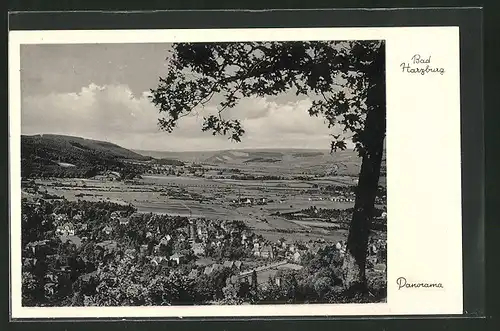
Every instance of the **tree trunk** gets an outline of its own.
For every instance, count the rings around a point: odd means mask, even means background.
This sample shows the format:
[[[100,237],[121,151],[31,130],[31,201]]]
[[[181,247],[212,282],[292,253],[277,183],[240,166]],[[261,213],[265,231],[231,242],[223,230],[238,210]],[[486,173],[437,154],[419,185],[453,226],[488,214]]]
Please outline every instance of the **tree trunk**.
[[[375,200],[378,188],[386,127],[386,106],[385,83],[385,49],[383,44],[377,54],[376,59],[370,66],[366,72],[370,78],[370,86],[367,93],[367,114],[363,134],[361,138],[365,151],[363,155],[357,190],[353,215],[351,220],[347,242],[347,249],[343,267],[344,273],[344,289],[354,293],[367,291],[366,277],[365,272],[368,241],[372,222]]]

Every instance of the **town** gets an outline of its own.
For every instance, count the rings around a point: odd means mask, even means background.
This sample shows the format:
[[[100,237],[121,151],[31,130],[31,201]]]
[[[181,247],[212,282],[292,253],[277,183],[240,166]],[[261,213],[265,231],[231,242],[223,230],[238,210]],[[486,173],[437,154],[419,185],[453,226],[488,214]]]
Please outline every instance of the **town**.
[[[353,301],[343,297],[341,267],[346,251],[347,234],[353,211],[360,162],[351,151],[333,156],[324,151],[300,151],[294,150],[250,151],[246,150],[178,154],[154,158],[132,154],[136,158],[107,163],[106,169],[82,170],[71,164],[71,159],[60,159],[64,166],[31,163],[21,181],[23,224],[23,305],[79,306],[155,305],[336,302]],[[379,303],[386,298],[386,240],[387,224],[385,176],[376,197],[366,271],[371,295],[358,300]],[[54,144],[72,138],[52,136],[38,138],[43,144],[32,151],[47,158],[55,152],[42,152]]]
[[[183,280],[178,286],[195,286],[200,279],[217,277],[217,283],[225,285],[202,298],[172,298],[172,302],[185,303],[219,303],[225,300],[249,300],[250,289],[254,289],[251,299],[259,301],[257,292],[267,293],[273,287],[279,288],[284,282],[289,285],[291,277],[298,278],[301,272],[310,267],[310,261],[331,248],[340,261],[345,251],[345,242],[330,243],[322,239],[303,241],[291,241],[281,238],[276,242],[271,242],[256,234],[241,221],[216,221],[198,218],[174,217],[149,213],[138,213],[133,207],[105,202],[69,201],[62,199],[38,199],[31,201],[23,200],[23,229],[30,229],[28,233],[23,233],[23,271],[26,275],[26,282],[30,281],[24,293],[27,301],[54,305],[61,300],[86,301],[99,300],[98,288],[89,289],[96,278],[130,267],[114,280],[124,281],[128,277],[136,280],[145,279],[143,273],[156,276],[177,275]],[[385,268],[386,242],[379,239],[371,242],[369,256],[370,269],[375,277],[384,278]],[[242,288],[246,285],[247,290],[242,290],[232,297],[219,291],[229,288]],[[325,293],[306,294],[304,300],[323,301]],[[80,292],[71,293],[76,284],[87,289]],[[297,299],[284,296],[283,300]],[[36,226],[27,227],[36,221]],[[265,295],[260,300],[266,301]]]
[[[124,45],[95,45],[88,51],[100,53],[93,61],[80,62],[80,52],[53,52],[58,62],[42,63],[28,51],[24,54],[33,67],[22,72],[39,75],[40,68],[59,75],[52,88],[57,101],[37,102],[38,80],[27,77],[22,81],[35,87],[22,95],[21,166],[22,306],[74,307],[79,306],[116,306],[225,305],[321,303],[369,303],[386,301],[387,203],[385,142],[385,41],[362,40],[308,42],[174,43],[155,46],[155,58],[137,62],[145,55],[145,43],[134,47],[137,57],[124,49],[108,52]],[[84,83],[74,67],[89,75]],[[35,53],[45,47],[30,45]],[[60,70],[66,62],[71,70]]]

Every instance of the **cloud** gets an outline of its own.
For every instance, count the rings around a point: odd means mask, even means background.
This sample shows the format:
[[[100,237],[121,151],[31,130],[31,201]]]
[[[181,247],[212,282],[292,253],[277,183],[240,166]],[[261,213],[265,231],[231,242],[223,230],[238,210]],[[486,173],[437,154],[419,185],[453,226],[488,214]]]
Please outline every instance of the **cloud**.
[[[23,132],[43,131],[50,132],[64,132],[78,134],[108,133],[112,134],[131,133],[142,133],[151,132],[157,129],[156,122],[157,111],[149,101],[146,93],[138,97],[134,97],[128,87],[123,85],[114,85],[98,86],[91,83],[88,87],[84,87],[77,93],[61,93],[55,94],[28,96],[22,99],[22,122]]]
[[[157,124],[159,114],[157,109],[150,103],[147,91],[136,96],[127,85],[102,85],[91,84],[76,93],[52,93],[44,95],[33,95],[25,96],[22,101],[22,134],[51,133],[73,135],[114,142],[128,148],[178,151],[189,150],[245,148],[328,148],[333,130],[329,129],[322,118],[310,117],[307,111],[311,104],[311,100],[306,98],[290,101],[286,98],[250,98],[241,100],[237,106],[224,112],[226,118],[240,119],[246,132],[242,142],[238,144],[229,141],[226,137],[216,136],[201,131],[203,116],[218,111],[215,104],[209,105],[187,117],[181,119],[175,131],[171,134],[159,131]]]

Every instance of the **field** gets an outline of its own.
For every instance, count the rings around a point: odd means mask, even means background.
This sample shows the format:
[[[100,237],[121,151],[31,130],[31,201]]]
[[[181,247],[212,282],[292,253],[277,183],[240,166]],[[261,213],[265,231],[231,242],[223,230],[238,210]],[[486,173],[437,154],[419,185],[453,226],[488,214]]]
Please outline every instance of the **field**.
[[[327,153],[315,151],[283,151],[278,152],[258,151],[253,154],[246,152],[209,152],[196,156],[193,151],[182,158],[177,155],[164,155],[184,162],[188,159],[203,161],[196,167],[206,169],[205,176],[194,176],[188,173],[177,175],[147,174],[133,181],[117,181],[104,178],[98,179],[37,179],[37,184],[49,194],[61,195],[70,200],[83,199],[93,201],[111,201],[135,206],[139,212],[150,213],[159,213],[191,217],[199,217],[216,220],[240,220],[271,241],[275,241],[282,237],[298,240],[314,240],[320,238],[330,241],[345,239],[346,230],[340,228],[335,222],[318,219],[290,220],[283,217],[278,213],[295,212],[312,207],[327,209],[346,209],[354,207],[353,201],[333,201],[334,195],[320,188],[331,186],[355,186],[357,178],[351,175],[359,168],[359,161],[352,152],[335,157]],[[279,175],[279,179],[235,179],[228,176],[212,176],[229,171],[248,176],[274,176]],[[272,162],[260,162],[271,157],[277,160]],[[381,180],[381,185],[386,185],[384,176]],[[252,203],[241,202],[246,199],[251,199]],[[332,173],[332,168],[341,170]],[[266,201],[263,203],[255,203],[255,201]]]

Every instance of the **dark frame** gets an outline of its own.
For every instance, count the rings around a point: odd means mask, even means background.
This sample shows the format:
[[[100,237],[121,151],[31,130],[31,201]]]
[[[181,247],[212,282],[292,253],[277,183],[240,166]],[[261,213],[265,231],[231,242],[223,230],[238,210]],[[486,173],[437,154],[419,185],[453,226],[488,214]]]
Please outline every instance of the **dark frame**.
[[[464,315],[470,317],[481,317],[485,315],[484,230],[484,160],[483,115],[482,12],[479,8],[451,9],[406,9],[386,11],[378,10],[353,10],[349,9],[329,10],[291,10],[249,11],[177,11],[144,13],[64,12],[14,12],[9,15],[9,30],[64,30],[126,29],[207,28],[324,27],[448,26],[460,26],[461,91],[462,200],[463,238]],[[353,317],[330,317],[326,318],[306,318],[325,327],[327,322],[335,319],[344,326],[352,326]],[[305,327],[303,319],[278,318],[282,327]],[[183,320],[202,320],[213,323],[217,320],[233,320],[233,324],[249,326],[239,318],[187,319]],[[252,318],[252,320],[267,320],[271,322],[269,318]],[[169,318],[170,323],[178,328],[179,324],[172,324],[175,318]],[[360,320],[355,323],[362,325],[368,322]],[[411,316],[397,317],[395,321]],[[143,319],[151,322],[155,319]],[[385,319],[378,316],[374,319]],[[427,315],[424,319],[433,318]],[[130,322],[134,325],[138,322]]]

